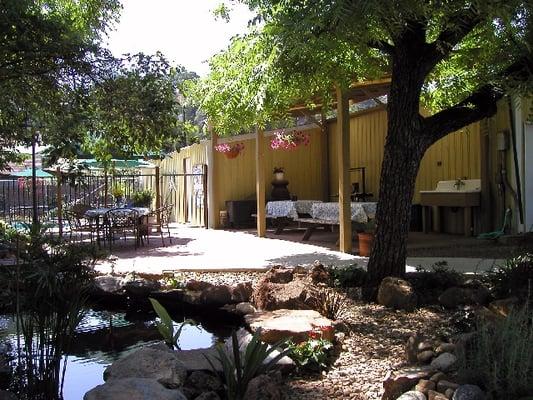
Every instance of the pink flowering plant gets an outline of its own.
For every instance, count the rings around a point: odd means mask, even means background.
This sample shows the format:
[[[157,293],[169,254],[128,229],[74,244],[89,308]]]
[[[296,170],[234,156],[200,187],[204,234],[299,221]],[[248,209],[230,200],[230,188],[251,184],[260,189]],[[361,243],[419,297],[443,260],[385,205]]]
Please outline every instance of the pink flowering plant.
[[[292,131],[288,132],[284,130],[280,130],[274,133],[274,137],[271,141],[270,144],[271,149],[276,150],[293,150],[302,145],[308,146],[310,139],[310,135],[301,131]]]
[[[242,143],[221,143],[223,144],[216,145],[215,148],[216,151],[222,153],[240,153],[244,148],[244,144]]]

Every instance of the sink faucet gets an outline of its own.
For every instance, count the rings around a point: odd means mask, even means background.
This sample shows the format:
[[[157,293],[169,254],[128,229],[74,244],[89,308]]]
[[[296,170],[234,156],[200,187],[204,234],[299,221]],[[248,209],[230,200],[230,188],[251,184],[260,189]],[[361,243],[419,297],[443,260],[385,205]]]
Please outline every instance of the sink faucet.
[[[465,186],[465,182],[461,178],[457,178],[453,186],[457,189],[455,190],[460,190],[462,186]]]

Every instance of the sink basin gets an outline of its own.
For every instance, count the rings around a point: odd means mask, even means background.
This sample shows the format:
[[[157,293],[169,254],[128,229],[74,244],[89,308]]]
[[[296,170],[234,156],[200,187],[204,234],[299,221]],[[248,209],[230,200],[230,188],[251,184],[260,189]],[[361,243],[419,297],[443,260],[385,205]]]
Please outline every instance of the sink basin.
[[[461,180],[463,184],[458,186],[456,180],[439,181],[435,190],[427,191],[420,191],[420,199],[421,205],[433,206],[456,207],[470,207],[479,206],[480,201],[481,183],[480,179]]]
[[[462,184],[457,186],[457,180],[452,180],[440,181],[438,182],[435,190],[431,191],[421,191],[420,193],[445,192],[454,192],[452,193],[461,192],[481,192],[481,179],[470,179],[468,180],[461,180]]]

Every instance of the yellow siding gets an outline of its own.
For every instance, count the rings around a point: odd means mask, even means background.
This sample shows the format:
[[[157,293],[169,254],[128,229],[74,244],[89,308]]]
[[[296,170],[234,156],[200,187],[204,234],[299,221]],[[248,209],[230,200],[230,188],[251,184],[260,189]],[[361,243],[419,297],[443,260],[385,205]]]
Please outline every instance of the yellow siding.
[[[419,190],[430,190],[434,188],[439,180],[450,180],[462,177],[473,179],[480,178],[479,138],[479,124],[477,123],[449,135],[434,144],[427,152],[422,161],[416,184],[416,190],[413,203],[419,203]],[[373,200],[377,200],[379,196],[379,184],[384,147],[387,130],[387,114],[385,109],[379,109],[352,116],[350,125],[351,135],[351,167],[366,167],[366,191],[374,194]],[[332,121],[328,127],[330,141],[329,146],[330,191],[334,200],[338,194],[338,170],[336,161],[337,147],[336,133],[337,125],[336,121]],[[360,181],[360,176],[358,172],[352,172],[352,182]]]
[[[293,151],[272,150],[269,146],[272,135],[267,133],[265,144],[266,191],[268,200],[272,188],[270,183],[274,166],[285,168],[285,177],[289,182],[288,188],[291,194],[296,196],[300,199],[322,199],[322,175],[320,129],[316,128],[304,130],[311,136],[309,145],[300,147]],[[218,170],[215,171],[218,187],[219,208],[225,210],[225,201],[230,200],[255,199],[255,139],[238,140],[232,137],[229,141],[242,142],[245,147],[239,156],[233,159],[227,159],[224,154],[216,152]]]

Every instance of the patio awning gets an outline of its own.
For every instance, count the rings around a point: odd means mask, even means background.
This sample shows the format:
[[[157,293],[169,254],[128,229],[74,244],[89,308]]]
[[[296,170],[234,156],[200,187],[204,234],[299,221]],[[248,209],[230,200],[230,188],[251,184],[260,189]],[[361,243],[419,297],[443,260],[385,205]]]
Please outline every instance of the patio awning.
[[[22,171],[12,173],[11,175],[17,177],[32,177],[33,173],[32,175],[33,170],[32,168],[28,168]],[[42,169],[36,169],[36,177],[39,178],[50,178],[55,176],[47,172]]]
[[[155,168],[155,165],[147,161],[139,159],[121,160],[123,159],[112,159],[111,162],[111,166],[115,168],[122,169],[147,168]],[[78,162],[88,168],[97,169],[104,168],[104,164],[96,159],[83,159]]]

